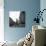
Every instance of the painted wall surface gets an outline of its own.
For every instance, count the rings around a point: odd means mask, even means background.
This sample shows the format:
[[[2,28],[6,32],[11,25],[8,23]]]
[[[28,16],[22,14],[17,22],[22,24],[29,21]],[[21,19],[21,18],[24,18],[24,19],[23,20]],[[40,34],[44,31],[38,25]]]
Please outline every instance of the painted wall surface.
[[[46,26],[46,10],[43,12],[42,18],[43,16],[43,23],[41,20],[40,25]],[[41,11],[44,9],[46,9],[46,4],[46,0],[41,0],[40,3],[40,7]]]
[[[0,0],[0,42],[4,41],[4,7],[3,9],[4,5],[3,0]]]
[[[33,20],[35,16],[36,17],[37,16],[36,13],[37,12],[40,10],[40,0],[4,0],[4,32],[5,40],[10,41],[17,41],[21,38],[25,36],[30,30],[31,32],[32,26],[32,24],[34,24]],[[26,13],[26,25],[25,23],[26,26],[22,28],[22,27],[17,28],[19,27],[15,27],[13,28],[9,27],[9,11],[25,11]]]

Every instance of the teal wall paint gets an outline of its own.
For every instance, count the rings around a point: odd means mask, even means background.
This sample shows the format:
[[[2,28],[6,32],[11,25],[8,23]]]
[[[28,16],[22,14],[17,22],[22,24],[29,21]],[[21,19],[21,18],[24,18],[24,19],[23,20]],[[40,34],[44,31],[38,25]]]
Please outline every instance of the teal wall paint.
[[[17,41],[21,38],[25,36],[28,32],[32,30],[32,25],[34,22],[33,21],[34,17],[38,16],[36,15],[36,11],[37,13],[40,9],[40,0],[4,0],[4,34],[5,38],[4,36],[5,40],[10,41]],[[22,27],[20,28],[17,27],[13,28],[9,27],[9,11],[25,11],[26,13],[26,25],[23,29]]]

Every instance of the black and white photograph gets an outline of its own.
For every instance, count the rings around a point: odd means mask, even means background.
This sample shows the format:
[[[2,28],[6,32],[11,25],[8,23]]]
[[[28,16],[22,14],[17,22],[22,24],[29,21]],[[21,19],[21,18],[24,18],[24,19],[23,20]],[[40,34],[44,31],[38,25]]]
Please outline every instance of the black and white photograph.
[[[10,11],[9,14],[9,26],[12,27],[25,27],[25,14],[26,16],[25,11]]]

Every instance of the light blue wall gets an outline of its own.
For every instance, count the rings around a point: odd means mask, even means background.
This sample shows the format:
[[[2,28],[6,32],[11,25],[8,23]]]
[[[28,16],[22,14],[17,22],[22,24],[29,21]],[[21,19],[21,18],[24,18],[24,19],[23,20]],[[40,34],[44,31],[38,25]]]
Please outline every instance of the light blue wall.
[[[46,28],[46,11],[44,11],[42,17],[43,17],[43,21],[44,22],[40,21],[40,25],[45,26]],[[40,10],[43,11],[41,10],[46,9],[46,0],[41,0],[40,3]]]
[[[5,40],[10,41],[17,41],[21,38],[25,36],[29,31],[31,31],[32,26],[34,17],[38,16],[36,14],[37,10],[38,12],[40,8],[40,0],[4,0],[4,30],[5,34],[4,32],[5,38]],[[22,27],[20,28],[17,27],[13,28],[9,27],[9,11],[26,11],[26,25],[23,29]]]

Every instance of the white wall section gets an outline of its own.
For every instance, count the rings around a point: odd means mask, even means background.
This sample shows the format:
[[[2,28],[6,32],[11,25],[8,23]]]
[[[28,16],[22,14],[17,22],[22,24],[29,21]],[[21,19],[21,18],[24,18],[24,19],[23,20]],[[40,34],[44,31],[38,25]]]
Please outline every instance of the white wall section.
[[[5,1],[1,0],[0,1],[0,42],[3,42],[4,40],[4,3],[3,2]]]

